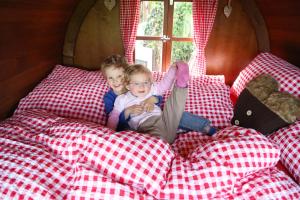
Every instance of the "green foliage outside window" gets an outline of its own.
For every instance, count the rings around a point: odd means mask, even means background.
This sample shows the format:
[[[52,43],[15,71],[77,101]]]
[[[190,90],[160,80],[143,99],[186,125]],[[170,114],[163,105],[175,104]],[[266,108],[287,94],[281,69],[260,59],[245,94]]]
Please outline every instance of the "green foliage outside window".
[[[191,37],[192,33],[192,27],[191,23],[192,15],[192,3],[176,3],[175,6],[173,20],[174,20],[173,25],[173,37]],[[154,2],[149,2],[148,5],[151,12],[148,18],[149,19],[145,19],[145,35],[159,35],[163,27],[163,21],[162,23],[164,13],[163,4],[158,3]],[[172,42],[172,63],[176,60],[182,60],[189,61],[194,48],[192,42]],[[145,41],[144,44],[145,47],[148,47],[153,49],[155,60],[158,61],[160,56],[159,54],[160,52],[158,49],[159,47],[157,42],[153,41]]]

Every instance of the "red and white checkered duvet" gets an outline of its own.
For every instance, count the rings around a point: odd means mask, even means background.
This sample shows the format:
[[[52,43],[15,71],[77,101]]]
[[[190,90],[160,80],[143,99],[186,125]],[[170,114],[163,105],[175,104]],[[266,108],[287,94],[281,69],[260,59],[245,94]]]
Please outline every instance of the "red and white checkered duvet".
[[[281,154],[280,159],[282,163],[297,182],[299,185],[300,183],[300,123],[299,119],[296,123],[286,127],[280,129],[268,137],[271,140],[275,143],[279,145],[281,150]]]
[[[246,68],[242,70],[237,78],[234,82],[231,88],[231,92],[234,100],[239,95],[246,86],[249,81],[255,77],[260,74],[269,74],[277,80],[279,84],[279,90],[287,92],[299,98],[300,98],[300,71],[297,67],[278,57],[270,53],[259,53],[246,67]],[[269,139],[280,146],[281,152],[280,158],[281,162],[286,168],[296,181],[300,184],[300,120],[293,124],[287,127],[282,128],[277,131],[271,135],[268,136]]]
[[[17,113],[12,117],[0,123],[0,199],[7,199],[167,199],[300,199],[300,186],[288,176],[274,167],[280,156],[280,148],[265,137],[252,129],[246,129],[233,126],[220,130],[214,137],[205,136],[200,133],[192,132],[180,135],[172,146],[157,138],[129,131],[123,132],[115,132],[95,123],[60,117],[45,110],[31,109]]]

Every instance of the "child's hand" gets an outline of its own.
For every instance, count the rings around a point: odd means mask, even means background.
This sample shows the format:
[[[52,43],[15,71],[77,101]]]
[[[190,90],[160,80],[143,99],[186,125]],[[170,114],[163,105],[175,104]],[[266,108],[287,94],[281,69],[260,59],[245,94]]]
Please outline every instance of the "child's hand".
[[[144,100],[141,104],[143,106],[144,110],[144,111],[149,112],[153,111],[154,107],[154,104],[157,103],[159,102],[157,101],[159,101],[157,97],[153,96],[150,97]]]
[[[125,109],[125,114],[124,112],[125,116],[125,120],[126,119],[130,116],[136,116],[141,114],[145,111],[144,110],[143,106],[139,105],[133,105]]]
[[[154,104],[152,103],[147,103],[143,102],[141,105],[143,106],[144,111],[149,112],[153,111],[154,107]]]

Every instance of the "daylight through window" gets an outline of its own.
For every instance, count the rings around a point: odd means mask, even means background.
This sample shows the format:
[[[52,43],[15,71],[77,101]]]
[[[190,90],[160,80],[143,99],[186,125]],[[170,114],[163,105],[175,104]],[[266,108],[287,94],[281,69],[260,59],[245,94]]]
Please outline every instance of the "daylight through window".
[[[148,1],[141,0],[140,16],[136,40],[135,53],[135,62],[146,65],[150,70],[157,71],[166,71],[169,65],[176,60],[183,60],[188,62],[191,58],[194,48],[192,40],[192,0],[183,1],[185,0],[174,0],[172,4],[169,0],[165,1],[162,0]]]

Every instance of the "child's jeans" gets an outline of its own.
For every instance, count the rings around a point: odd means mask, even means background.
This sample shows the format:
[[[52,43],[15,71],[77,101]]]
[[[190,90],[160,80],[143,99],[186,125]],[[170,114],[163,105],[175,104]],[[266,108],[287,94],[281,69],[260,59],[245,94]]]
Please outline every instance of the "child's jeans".
[[[207,119],[203,117],[189,113],[190,112],[183,112],[178,128],[181,129],[188,131],[194,131],[203,132],[203,128],[209,126],[210,126],[211,122]]]

